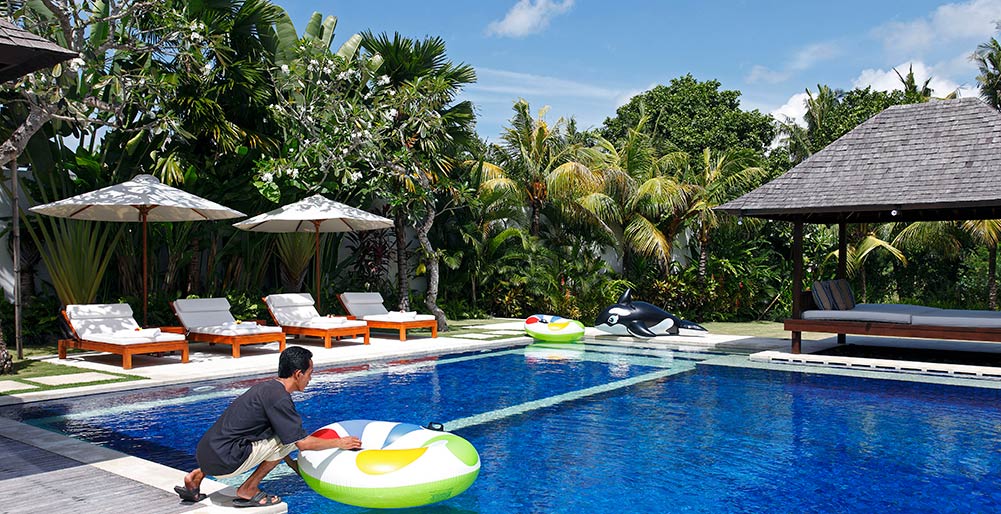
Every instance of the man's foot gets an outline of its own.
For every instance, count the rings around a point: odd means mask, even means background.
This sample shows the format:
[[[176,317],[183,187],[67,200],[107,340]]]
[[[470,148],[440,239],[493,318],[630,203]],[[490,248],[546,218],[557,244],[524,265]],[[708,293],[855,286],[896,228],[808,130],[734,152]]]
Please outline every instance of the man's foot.
[[[197,503],[207,498],[207,495],[200,493],[199,488],[189,489],[184,486],[175,486],[174,491],[178,494],[182,501],[186,502]]]
[[[269,495],[263,491],[260,491],[250,499],[238,498],[234,498],[233,503],[234,507],[240,508],[273,506],[281,503],[281,499],[277,496]]]

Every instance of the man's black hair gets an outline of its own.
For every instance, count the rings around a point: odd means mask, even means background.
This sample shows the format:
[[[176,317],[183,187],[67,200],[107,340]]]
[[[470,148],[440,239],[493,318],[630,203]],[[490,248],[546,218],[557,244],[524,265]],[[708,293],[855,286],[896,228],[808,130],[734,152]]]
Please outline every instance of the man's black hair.
[[[304,348],[296,346],[288,346],[280,355],[278,373],[279,378],[286,378],[290,377],[298,370],[304,373],[309,369],[312,356],[312,352]]]

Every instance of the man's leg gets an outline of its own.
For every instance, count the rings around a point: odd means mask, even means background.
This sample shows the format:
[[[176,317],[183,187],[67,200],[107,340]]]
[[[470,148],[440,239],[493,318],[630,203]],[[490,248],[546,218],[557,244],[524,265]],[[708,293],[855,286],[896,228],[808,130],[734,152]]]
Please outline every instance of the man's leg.
[[[283,461],[280,459],[275,461],[263,461],[241,486],[237,490],[237,497],[244,499],[250,499],[260,492],[259,486],[265,476]],[[270,498],[264,498],[261,503],[271,503]]]

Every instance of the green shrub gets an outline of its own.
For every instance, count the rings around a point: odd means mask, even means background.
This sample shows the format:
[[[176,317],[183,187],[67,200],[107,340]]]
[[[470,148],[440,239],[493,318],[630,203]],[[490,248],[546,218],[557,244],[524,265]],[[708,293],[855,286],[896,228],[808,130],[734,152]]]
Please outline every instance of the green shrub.
[[[42,346],[54,344],[63,334],[60,310],[60,301],[54,296],[35,296],[22,304],[22,341],[25,346]],[[14,337],[15,326],[14,321],[14,306],[12,302],[0,301],[0,323],[2,323],[2,335],[9,349],[13,349],[16,343]]]

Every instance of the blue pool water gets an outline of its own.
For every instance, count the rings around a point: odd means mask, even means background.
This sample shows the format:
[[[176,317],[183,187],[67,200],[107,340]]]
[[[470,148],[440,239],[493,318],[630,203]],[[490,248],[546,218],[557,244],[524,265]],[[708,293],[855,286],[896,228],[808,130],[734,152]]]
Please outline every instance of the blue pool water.
[[[478,480],[461,496],[416,511],[454,513],[565,512],[994,512],[1001,509],[1001,415],[996,390],[699,365],[695,363],[715,356],[658,351],[644,352],[592,345],[566,350],[528,348],[351,369],[317,371],[308,391],[295,397],[308,431],[336,420],[364,418],[419,423],[438,421],[470,441],[480,452],[482,467]],[[193,468],[196,441],[234,397],[257,379],[96,396],[22,407],[1,413],[181,469]],[[295,476],[276,472],[261,487],[284,498],[293,513],[352,513],[364,510],[340,505],[316,495]]]

